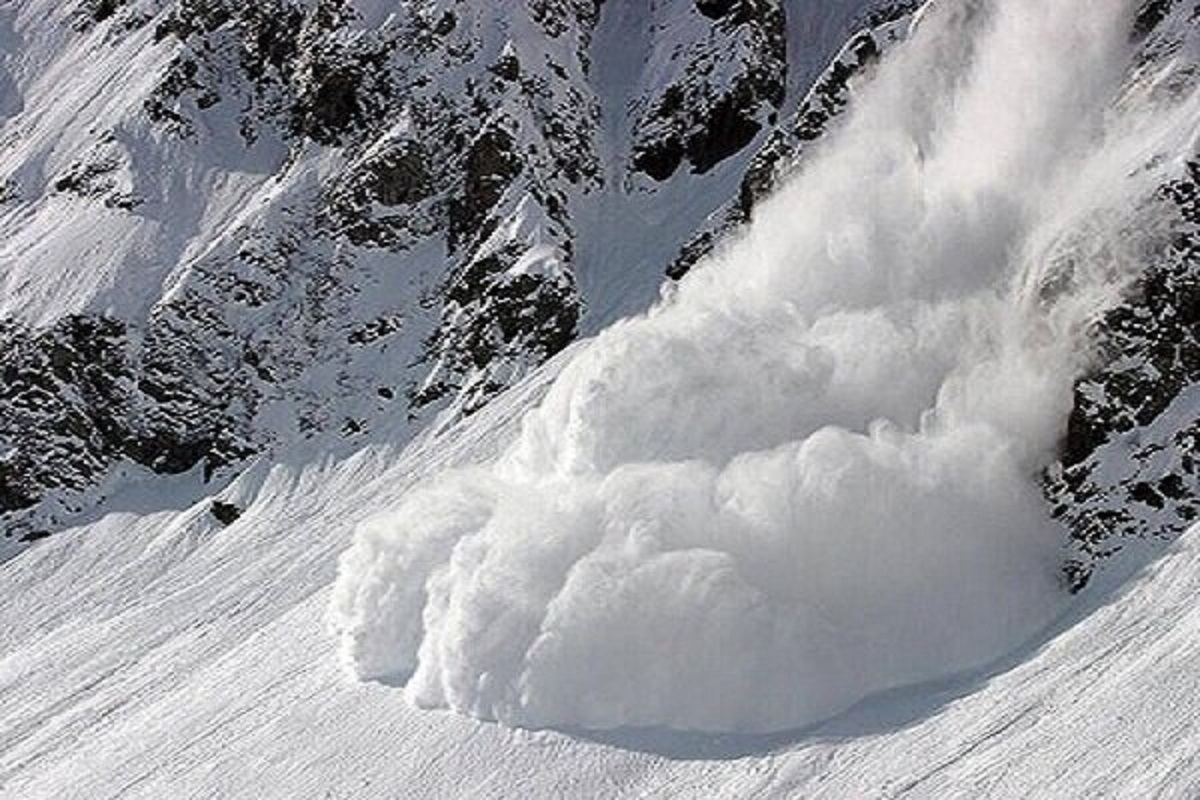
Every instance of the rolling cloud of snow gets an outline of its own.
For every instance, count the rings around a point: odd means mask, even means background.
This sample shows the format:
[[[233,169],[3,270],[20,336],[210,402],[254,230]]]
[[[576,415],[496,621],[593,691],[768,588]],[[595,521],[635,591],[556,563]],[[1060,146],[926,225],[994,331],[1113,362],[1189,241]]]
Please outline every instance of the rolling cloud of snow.
[[[1171,164],[1147,164],[1146,143],[1171,133],[1171,113],[1120,113],[1141,101],[1118,97],[1126,70],[1130,4],[1111,0],[934,2],[911,35],[857,94],[855,112],[797,176],[760,209],[745,234],[688,276],[654,311],[606,329],[567,365],[505,455],[488,466],[444,474],[365,527],[343,559],[329,614],[349,665],[359,677],[402,682],[411,701],[525,726],[660,726],[711,731],[765,731],[799,727],[845,708],[872,692],[981,666],[1029,638],[1061,609],[1059,532],[1048,516],[1036,480],[1064,431],[1074,377],[1086,366],[1088,322],[1123,288],[1152,239],[1137,213]]]

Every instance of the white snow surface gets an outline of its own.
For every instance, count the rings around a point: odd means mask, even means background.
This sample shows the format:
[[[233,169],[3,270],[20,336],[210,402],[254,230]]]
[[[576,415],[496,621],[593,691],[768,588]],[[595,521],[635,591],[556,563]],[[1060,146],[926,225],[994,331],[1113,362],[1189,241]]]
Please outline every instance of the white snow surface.
[[[688,735],[666,731],[532,732],[412,708],[391,686],[347,680],[321,619],[333,574],[333,556],[348,543],[357,522],[403,487],[446,465],[484,456],[500,447],[537,385],[528,385],[440,439],[419,442],[401,457],[384,446],[329,463],[300,452],[294,461],[252,471],[219,496],[248,505],[244,517],[224,529],[207,513],[208,499],[190,505],[181,492],[114,499],[109,517],[51,539],[0,566],[0,795],[17,800],[95,798],[762,797],[1190,797],[1197,791],[1200,631],[1200,530],[1194,530],[1115,593],[1098,584],[1040,639],[984,671],[875,698],[829,724],[774,736]]]
[[[358,676],[404,685],[408,700],[524,727],[658,727],[716,732],[768,732],[809,726],[872,693],[976,668],[1019,646],[1060,611],[1059,542],[1034,476],[1052,460],[1088,350],[1082,331],[1132,277],[1155,232],[1140,215],[1176,162],[1142,168],[1161,139],[1192,136],[1195,102],[1149,114],[1135,101],[1112,113],[1126,71],[1128,3],[1014,1],[935,5],[859,99],[853,116],[797,178],[762,208],[743,238],[693,273],[651,313],[609,327],[567,364],[510,448],[488,466],[444,474],[409,493],[398,509],[367,523],[342,561],[330,613],[347,663]]]

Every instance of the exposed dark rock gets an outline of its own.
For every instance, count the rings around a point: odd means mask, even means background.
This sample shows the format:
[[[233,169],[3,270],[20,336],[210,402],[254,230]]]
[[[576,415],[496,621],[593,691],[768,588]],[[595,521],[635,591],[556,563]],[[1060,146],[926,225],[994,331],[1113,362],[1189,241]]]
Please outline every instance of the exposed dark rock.
[[[571,273],[559,265],[550,265],[539,273],[511,272],[511,266],[524,254],[518,245],[472,261],[448,285],[443,323],[429,344],[430,358],[438,363],[438,368],[412,396],[417,409],[457,391],[463,398],[464,413],[474,412],[508,383],[499,378],[519,364],[532,365],[541,363],[565,348],[576,336],[581,306]]]
[[[433,171],[430,156],[419,142],[407,139],[378,144],[350,165],[328,189],[325,210],[327,217],[325,223],[335,235],[343,235],[357,245],[386,247],[401,249],[419,238],[433,234],[444,224],[435,193],[443,177]]]
[[[125,324],[103,317],[72,316],[61,319],[50,329],[36,333],[15,322],[0,324],[0,364],[4,379],[0,384],[0,451],[8,452],[0,463],[0,512],[17,510],[34,505],[48,489],[79,490],[95,482],[121,452],[130,434],[127,424],[135,406]]]
[[[277,1],[250,4],[240,9],[239,24],[243,49],[241,63],[246,75],[253,81],[259,82],[269,80],[271,75],[288,76],[296,59],[300,34],[304,20],[303,11],[297,7]]]
[[[120,166],[113,159],[89,162],[75,162],[66,172],[55,181],[53,187],[55,191],[72,193],[82,196],[93,196],[102,195],[113,189],[115,185],[109,176]]]
[[[457,16],[451,11],[448,10],[443,13],[434,27],[433,32],[438,36],[445,36],[453,32],[457,24]]]
[[[466,155],[462,193],[451,201],[449,209],[449,244],[453,250],[479,239],[485,233],[483,224],[486,217],[499,200],[503,192],[520,171],[523,164],[516,153],[514,139],[502,126],[494,125],[481,132],[470,144]]]
[[[550,37],[559,37],[565,34],[576,23],[586,32],[593,28],[598,20],[600,10],[603,0],[527,0],[531,17]]]
[[[375,199],[386,206],[396,206],[416,202],[427,197],[432,190],[431,177],[426,165],[426,157],[419,145],[410,142],[407,147],[386,154],[371,162],[368,167],[370,174],[368,187]]]
[[[759,102],[745,86],[720,98],[714,105],[703,128],[694,132],[689,138],[687,144],[687,157],[697,173],[705,173],[727,158],[739,152],[755,138],[763,126],[753,117]]]
[[[218,500],[213,500],[210,505],[209,511],[222,525],[227,526],[232,524],[238,520],[244,512],[240,507],[235,504],[225,502]]]
[[[326,276],[340,268],[339,260],[299,250],[286,236],[263,246],[250,240],[236,257],[237,268],[197,269],[200,279],[157,308],[143,328],[132,331],[125,322],[103,316],[73,315],[37,331],[14,321],[0,323],[0,505],[0,514],[33,507],[53,492],[77,493],[96,485],[118,462],[134,462],[162,474],[182,473],[199,466],[206,478],[261,451],[271,441],[254,428],[254,414],[265,396],[280,381],[294,379],[314,358],[311,330],[345,311],[345,290]],[[240,314],[263,315],[261,307],[281,297],[280,280],[301,285],[300,302],[274,308],[288,324],[257,327],[235,322]],[[393,331],[398,322],[386,317],[345,335],[362,348]],[[323,424],[302,417],[300,426],[319,431]],[[366,395],[371,388],[350,386],[341,391]],[[319,259],[317,270],[307,259]]]
[[[180,0],[155,31],[157,39],[175,38],[183,46],[145,106],[149,117],[181,136],[189,136],[194,128],[185,100],[190,97],[200,111],[235,96],[241,103],[241,129],[247,141],[254,141],[260,124],[274,123],[291,136],[305,137],[326,145],[338,145],[352,131],[379,123],[392,100],[387,67],[391,45],[373,36],[343,36],[345,26],[354,19],[354,11],[342,0],[321,0],[311,7],[291,0],[266,0],[246,5],[229,0]]]
[[[235,5],[225,0],[180,0],[162,23],[156,28],[155,37],[159,40],[172,36],[184,41],[194,35],[211,34],[223,26],[233,18]]]
[[[1200,239],[1194,229],[1177,233],[1162,262],[1149,269],[1134,288],[1127,302],[1107,315],[1099,329],[1100,343],[1106,364],[1087,377],[1079,384],[1064,450],[1064,463],[1069,466],[1079,463],[1114,435],[1153,422],[1187,386],[1200,381]],[[1200,164],[1191,164],[1192,179],[1172,184],[1163,190],[1179,207],[1184,225],[1200,226],[1197,182],[1200,177]]]
[[[88,19],[94,22],[101,22],[112,17],[123,7],[128,3],[128,0],[82,0],[81,9]]]
[[[705,16],[712,19],[718,19],[727,16],[739,5],[740,0],[695,0],[697,9]]]
[[[686,160],[696,173],[706,173],[721,162],[745,149],[763,129],[764,120],[779,110],[785,94],[786,58],[786,22],[782,6],[772,0],[697,0],[696,9],[702,15],[715,21],[710,38],[693,44],[680,58],[680,75],[663,87],[659,95],[646,104],[637,123],[638,132],[630,161],[631,169],[660,182],[669,179]],[[726,57],[730,50],[745,54],[735,61]]]
[[[1057,514],[1070,528],[1073,553],[1066,570],[1069,583],[1077,589],[1085,586],[1096,564],[1132,537],[1171,537],[1191,525],[1200,510],[1200,419],[1194,418],[1195,408],[1180,399],[1200,384],[1200,162],[1192,162],[1188,177],[1163,187],[1160,198],[1177,212],[1172,237],[1122,303],[1107,314],[1096,328],[1099,364],[1077,384],[1061,461],[1047,476],[1046,490]]]
[[[877,62],[885,46],[895,42],[895,34],[886,34],[884,28],[913,13],[918,3],[895,3],[868,16],[868,28],[855,34],[806,95],[788,122],[774,129],[767,141],[752,158],[742,179],[737,197],[711,223],[694,234],[667,269],[667,276],[680,279],[723,238],[749,220],[752,208],[772,191],[791,166],[799,160],[806,146],[825,135],[834,119],[843,113],[850,101],[852,82]],[[752,141],[759,131],[744,114],[733,113],[728,117],[732,126],[745,125],[741,130],[732,132],[723,140],[725,147],[716,151],[714,156],[729,150],[736,152],[742,148],[737,143]],[[679,163],[646,164],[657,171],[642,170],[654,177],[673,174]],[[672,156],[682,160],[682,146]],[[693,160],[700,158],[705,164],[709,160],[697,153]]]
[[[517,81],[521,74],[520,60],[510,52],[506,52],[488,69],[495,75],[502,80],[509,81]]]
[[[1178,0],[1143,0],[1135,17],[1132,32],[1132,37],[1135,41],[1144,39],[1158,27],[1167,17]]]
[[[683,162],[686,151],[684,145],[675,138],[669,138],[651,143],[645,145],[635,153],[632,162],[632,168],[636,171],[644,173],[656,181],[664,181],[670,178],[678,169]]]
[[[326,4],[318,4],[318,12],[306,19],[299,36],[293,82],[294,99],[291,112],[291,130],[326,145],[339,145],[350,131],[376,126],[384,117],[392,95],[386,78],[389,47],[385,44],[367,40],[353,40],[349,43],[326,35],[342,24],[343,11],[328,9],[323,15],[319,10]]]
[[[180,100],[188,92],[198,92],[212,100],[220,96],[197,80],[199,65],[195,60],[185,56],[180,56],[171,62],[163,78],[143,104],[147,116],[153,121],[162,124],[178,136],[187,136],[192,133],[193,124],[177,107]]]
[[[371,344],[379,340],[393,335],[402,330],[403,326],[402,320],[397,316],[390,316],[372,320],[352,330],[347,338],[349,344],[361,346]]]

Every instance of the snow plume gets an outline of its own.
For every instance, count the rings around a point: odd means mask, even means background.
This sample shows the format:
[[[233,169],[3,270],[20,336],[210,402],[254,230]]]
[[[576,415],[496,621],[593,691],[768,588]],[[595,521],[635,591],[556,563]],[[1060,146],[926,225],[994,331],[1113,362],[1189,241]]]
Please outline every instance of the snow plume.
[[[1119,114],[1114,100],[1127,64],[1129,4],[1111,0],[946,1],[930,5],[910,38],[859,93],[855,114],[801,173],[764,206],[744,236],[696,270],[651,312],[605,330],[567,366],[503,458],[485,467],[442,475],[365,528],[343,558],[330,613],[349,664],[359,676],[403,682],[411,701],[525,726],[659,726],[712,731],[766,731],[804,726],[879,690],[980,666],[1034,634],[1061,606],[1059,533],[1049,520],[1035,480],[1064,429],[1074,376],[1084,364],[1086,323],[1122,288],[1145,245],[1135,214],[1161,177],[1132,143],[1169,123],[1170,114]]]

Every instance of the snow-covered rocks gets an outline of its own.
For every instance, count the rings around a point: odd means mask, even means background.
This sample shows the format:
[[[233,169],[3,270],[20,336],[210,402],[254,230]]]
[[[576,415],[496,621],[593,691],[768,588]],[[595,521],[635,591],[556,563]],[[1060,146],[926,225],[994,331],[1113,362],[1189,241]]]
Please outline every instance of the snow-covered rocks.
[[[1138,539],[1171,539],[1186,530],[1200,514],[1200,417],[1196,399],[1200,376],[1200,144],[1186,137],[1148,144],[1158,150],[1150,157],[1175,161],[1174,174],[1158,188],[1150,214],[1160,233],[1155,246],[1142,253],[1143,270],[1120,304],[1097,322],[1091,334],[1097,351],[1091,368],[1076,385],[1074,406],[1063,443],[1063,458],[1046,476],[1046,496],[1070,531],[1070,549],[1065,571],[1075,589],[1084,586],[1107,558]],[[1165,108],[1195,95],[1200,71],[1200,8],[1183,3],[1151,0],[1140,4],[1132,32],[1138,52],[1128,90],[1131,102],[1161,103]]]
[[[34,517],[51,530],[94,501],[105,473],[130,462],[168,473],[193,468],[228,479],[250,458],[317,435],[351,446],[370,430],[411,416],[399,435],[410,435],[447,409],[453,415],[476,410],[580,335],[652,301],[667,266],[701,220],[735,195],[749,157],[807,92],[812,77],[872,3],[864,1],[825,12],[771,1],[603,6],[591,0],[384,3],[202,0],[52,3],[26,0],[6,10],[0,92],[5,148],[0,164],[0,270],[5,318],[35,344],[64,316],[121,328],[120,357],[129,405],[83,414],[52,469],[26,434],[5,433],[4,450],[20,463],[45,462],[22,477],[20,526],[12,502],[0,510],[13,532]],[[689,166],[659,180],[632,176],[645,151],[676,140]],[[113,438],[94,425],[104,416],[121,417],[149,446],[93,448],[85,442]],[[54,391],[70,398],[83,390],[68,381]],[[674,208],[680,195],[693,197],[685,214]]]
[[[645,73],[655,82],[633,103],[634,131],[630,169],[658,181],[667,180],[685,163],[696,173],[706,172],[752,143],[762,128],[774,123],[785,96],[787,66],[785,13],[780,0],[654,0],[647,18],[654,57]]]

